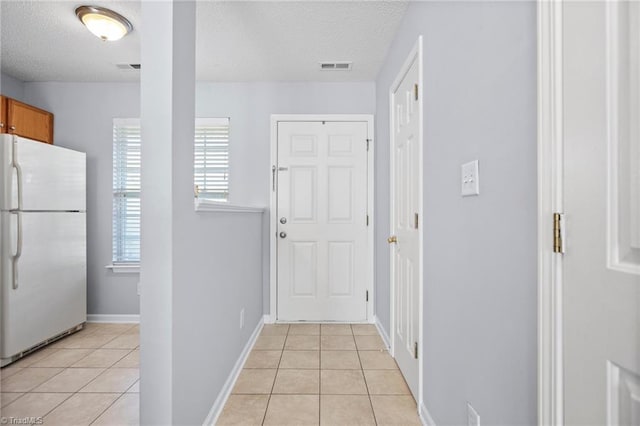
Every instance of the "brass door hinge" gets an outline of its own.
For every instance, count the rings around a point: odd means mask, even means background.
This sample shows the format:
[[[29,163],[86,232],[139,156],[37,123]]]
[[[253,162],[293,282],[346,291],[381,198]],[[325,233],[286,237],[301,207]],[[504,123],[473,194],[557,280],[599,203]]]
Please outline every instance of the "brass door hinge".
[[[369,293],[367,289],[366,294],[366,302],[370,301],[369,300]]]
[[[370,148],[370,145],[371,139],[366,139],[366,148],[368,152]]]
[[[366,226],[369,226],[369,216],[367,213],[366,218]]]
[[[416,213],[414,215],[414,228],[417,229],[418,229],[419,225],[419,215],[420,214]]]
[[[418,98],[419,87],[417,83],[415,84],[414,85],[414,97],[417,102]]]
[[[564,244],[564,214],[560,213],[553,213],[553,252],[563,254],[565,249]]]
[[[418,359],[418,343],[416,342],[414,342],[414,358],[417,359]]]

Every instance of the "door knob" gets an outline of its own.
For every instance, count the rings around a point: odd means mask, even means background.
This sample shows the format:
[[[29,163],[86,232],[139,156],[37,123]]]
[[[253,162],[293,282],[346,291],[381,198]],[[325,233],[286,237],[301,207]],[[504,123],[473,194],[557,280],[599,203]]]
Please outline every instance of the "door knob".
[[[281,237],[279,238],[286,238],[287,235],[286,232],[280,232],[279,236]]]
[[[397,243],[397,238],[394,234],[393,236],[390,236],[387,240],[389,244],[396,243]]]
[[[281,224],[285,224],[287,223],[287,219],[285,217],[281,217],[283,218],[280,218],[280,222]]]

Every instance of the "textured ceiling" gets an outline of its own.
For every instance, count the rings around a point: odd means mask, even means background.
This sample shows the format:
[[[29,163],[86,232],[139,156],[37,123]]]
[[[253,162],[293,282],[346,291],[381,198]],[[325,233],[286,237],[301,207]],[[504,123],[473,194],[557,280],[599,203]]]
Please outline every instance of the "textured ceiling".
[[[103,42],[88,31],[75,16],[75,8],[81,4],[70,1],[11,1],[0,0],[1,38],[1,68],[3,72],[24,81],[136,81],[139,77],[139,72],[117,70],[116,63],[138,63],[140,59],[140,3],[127,1],[89,1],[91,5],[108,7],[128,18],[134,27],[134,31],[118,42]]]
[[[406,1],[301,1],[272,2],[258,1],[201,1],[197,3],[197,79],[213,81],[369,81],[375,78],[407,5]],[[137,81],[139,72],[118,69],[115,64],[140,62],[140,32],[144,30],[140,17],[140,3],[136,1],[91,1],[87,4],[109,7],[127,17],[133,23],[134,31],[118,42],[102,42],[86,30],[73,14],[79,4],[71,1],[11,1],[1,0],[1,70],[23,81]],[[319,71],[320,61],[352,61],[352,71]]]

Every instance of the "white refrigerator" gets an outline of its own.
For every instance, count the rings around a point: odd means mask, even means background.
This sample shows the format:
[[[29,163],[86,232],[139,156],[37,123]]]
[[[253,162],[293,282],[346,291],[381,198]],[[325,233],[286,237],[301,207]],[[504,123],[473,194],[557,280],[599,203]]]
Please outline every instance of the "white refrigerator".
[[[86,320],[86,155],[80,152],[5,134],[0,137],[0,363],[4,366],[37,348],[81,327]]]

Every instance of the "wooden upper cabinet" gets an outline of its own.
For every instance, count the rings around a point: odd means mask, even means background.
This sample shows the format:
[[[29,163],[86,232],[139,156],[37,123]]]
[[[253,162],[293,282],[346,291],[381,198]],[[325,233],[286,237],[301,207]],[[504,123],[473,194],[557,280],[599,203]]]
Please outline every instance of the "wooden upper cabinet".
[[[4,106],[6,106],[6,120],[3,128],[3,132],[14,134],[27,138],[51,144],[53,144],[53,114],[49,112],[15,100],[10,98],[3,97],[3,103],[2,107],[3,115],[5,110]]]
[[[7,133],[8,129],[7,122],[7,98],[3,96],[0,95],[0,133]]]
[[[0,133],[8,133],[43,142],[53,144],[53,114],[49,112],[4,96],[0,95]]]

